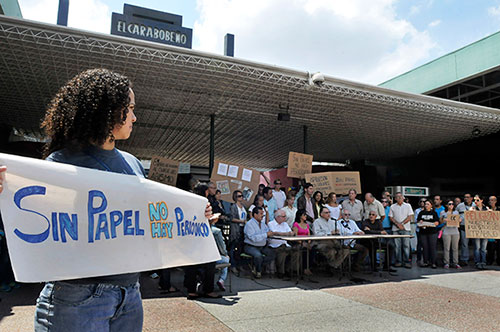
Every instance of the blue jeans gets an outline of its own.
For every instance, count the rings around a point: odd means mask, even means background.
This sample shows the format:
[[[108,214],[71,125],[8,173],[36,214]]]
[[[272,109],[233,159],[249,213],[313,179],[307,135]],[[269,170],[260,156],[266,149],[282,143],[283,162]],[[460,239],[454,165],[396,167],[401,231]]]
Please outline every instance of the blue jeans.
[[[252,256],[254,259],[254,263],[256,271],[257,272],[261,272],[263,263],[268,263],[274,260],[275,259],[275,255],[274,250],[266,246],[262,247],[250,246],[252,245],[245,244],[245,248],[244,249],[247,254]]]
[[[226,267],[221,270],[221,274],[220,275],[219,280],[225,281],[227,277],[228,272],[228,268]],[[217,261],[216,260],[216,264],[225,264],[229,263],[230,259],[228,256],[225,256],[221,255],[221,259]]]
[[[464,262],[468,262],[469,260],[469,248],[468,246],[469,240],[470,239],[466,238],[466,234],[465,230],[460,229],[460,256],[459,261]]]
[[[474,258],[475,264],[482,263],[482,264],[486,264],[486,249],[488,241],[488,239],[474,239]]]
[[[395,238],[394,241],[395,259],[396,263],[410,263],[410,238]],[[410,235],[410,231],[402,230],[397,230],[392,232],[394,233],[392,234],[405,235]],[[402,250],[403,252],[403,258],[402,255]]]
[[[80,285],[64,282],[48,282],[42,290],[37,301],[34,326],[36,332],[65,332],[70,331],[74,332],[87,331],[97,332],[128,331],[138,332],[142,331],[143,319],[143,310],[139,283],[126,287],[108,284],[84,284]]]

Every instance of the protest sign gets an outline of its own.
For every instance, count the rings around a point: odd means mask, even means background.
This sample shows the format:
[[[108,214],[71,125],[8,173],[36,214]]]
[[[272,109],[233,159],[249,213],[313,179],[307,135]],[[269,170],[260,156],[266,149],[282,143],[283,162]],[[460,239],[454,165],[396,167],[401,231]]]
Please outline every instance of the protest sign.
[[[469,238],[498,239],[500,239],[500,211],[464,211],[466,237]]]
[[[179,169],[179,162],[177,161],[157,156],[153,156],[151,160],[150,171],[149,169],[148,179],[172,186],[176,186],[177,177]]]
[[[29,158],[0,154],[0,165],[6,165],[4,189],[0,196],[0,206],[12,264],[16,280],[22,282],[38,282],[73,279],[145,271],[210,262],[221,259],[208,223],[204,215],[207,199],[182,190],[136,176],[113,173]]]
[[[361,191],[360,175],[359,172],[323,172],[321,173],[314,173],[305,175],[306,182],[310,182],[314,186],[314,190],[321,191],[324,195],[328,195],[331,191],[339,195],[347,195],[350,189],[355,189],[359,195]]]
[[[216,159],[212,173],[211,180],[221,192],[222,200],[233,203],[232,195],[235,190],[240,190],[243,194],[243,205],[248,208],[253,202],[253,200],[258,191],[260,173],[256,170],[236,164],[217,160]]]
[[[307,174],[312,172],[312,167],[313,155],[304,154],[295,152],[289,152],[288,164],[287,173],[287,177],[296,178],[304,178],[306,173]]]
[[[446,226],[449,227],[459,227],[460,223],[460,215],[458,214],[450,214],[452,215],[448,215],[446,219]]]

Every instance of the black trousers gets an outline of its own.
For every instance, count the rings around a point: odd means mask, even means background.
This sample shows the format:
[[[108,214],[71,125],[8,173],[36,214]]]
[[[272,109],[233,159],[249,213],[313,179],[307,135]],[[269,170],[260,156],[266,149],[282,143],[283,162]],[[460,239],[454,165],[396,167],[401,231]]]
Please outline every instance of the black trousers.
[[[423,251],[423,255],[424,263],[431,264],[436,264],[437,260],[436,256],[437,252],[437,243],[438,233],[429,233],[425,234],[420,231],[420,238],[422,243]]]
[[[5,237],[3,237],[0,241],[0,284],[4,283],[7,284],[14,281],[14,277],[12,269],[11,263],[8,252],[7,245]]]
[[[495,254],[496,256],[496,262],[500,267],[500,240],[498,239],[497,239],[493,242],[488,242],[487,247],[487,253],[486,257],[487,265],[492,265],[495,261]]]
[[[214,281],[215,269],[216,263],[214,262],[202,264],[189,266],[184,267],[185,274],[184,285],[187,289],[188,293],[196,293],[197,278],[199,275],[202,285],[202,290],[204,294],[213,292],[214,288]]]
[[[170,277],[171,269],[162,269],[157,272],[158,273],[160,277],[159,282],[159,287],[160,287],[164,290],[169,290],[171,287]]]

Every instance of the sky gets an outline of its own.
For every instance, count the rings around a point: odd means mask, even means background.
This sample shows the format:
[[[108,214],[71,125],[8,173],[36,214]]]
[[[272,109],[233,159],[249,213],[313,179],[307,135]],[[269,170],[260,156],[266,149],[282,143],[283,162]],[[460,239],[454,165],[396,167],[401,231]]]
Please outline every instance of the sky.
[[[176,14],[183,15],[183,26],[193,29],[193,49],[219,54],[223,53],[224,37],[227,32],[235,35],[235,57],[262,63],[311,72],[320,72],[328,76],[376,85],[476,41],[500,30],[500,0],[417,0],[411,1],[381,0],[157,0],[131,0],[126,3]],[[124,0],[70,0],[68,26],[103,33],[110,33],[112,12],[123,13]],[[58,0],[18,0],[24,18],[55,24],[57,19]]]

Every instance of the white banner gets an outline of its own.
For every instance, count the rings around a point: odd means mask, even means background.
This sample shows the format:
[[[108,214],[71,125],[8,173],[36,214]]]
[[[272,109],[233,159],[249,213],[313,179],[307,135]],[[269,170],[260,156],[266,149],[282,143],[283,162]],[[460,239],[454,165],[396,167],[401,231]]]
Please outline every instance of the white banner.
[[[134,176],[95,170],[58,163],[4,154],[0,154],[0,165],[7,165],[7,171],[4,177],[4,189],[0,196],[0,207],[6,233],[9,251],[16,280],[22,282],[36,282],[62,280],[144,271],[216,261],[220,258],[209,224],[204,215],[207,199],[176,188]]]

